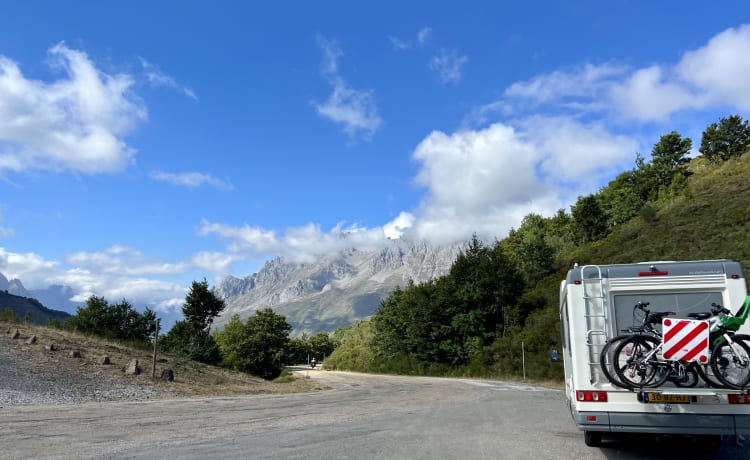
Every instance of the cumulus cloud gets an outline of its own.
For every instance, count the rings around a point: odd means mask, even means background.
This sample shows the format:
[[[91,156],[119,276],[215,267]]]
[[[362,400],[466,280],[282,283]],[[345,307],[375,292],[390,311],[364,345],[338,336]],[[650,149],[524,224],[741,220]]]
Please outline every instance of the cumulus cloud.
[[[750,81],[747,77],[750,73],[750,24],[746,24],[736,28],[730,28],[710,39],[708,44],[696,50],[686,52],[676,67],[675,72],[678,77],[686,81],[695,89],[695,93],[705,97],[706,103],[731,105],[745,111],[750,110]]]
[[[0,122],[0,171],[20,172],[30,170],[72,171],[90,174],[119,171],[132,163],[136,151],[122,140],[136,125],[147,118],[147,111],[129,91],[134,82],[131,76],[123,74],[111,75],[99,70],[85,53],[68,48],[63,42],[48,50],[53,69],[62,71],[65,76],[51,83],[26,78],[17,63],[0,55]]]
[[[381,125],[382,121],[378,114],[373,90],[359,90],[352,88],[340,74],[338,68],[338,59],[344,54],[335,42],[330,41],[319,35],[317,41],[319,48],[324,52],[324,58],[322,66],[322,71],[332,88],[332,93],[325,102],[313,104],[318,114],[322,117],[341,125],[350,138],[354,138],[361,133],[363,138],[369,140]]]
[[[169,173],[161,171],[154,171],[149,175],[152,179],[169,183],[175,185],[191,188],[196,188],[203,185],[207,185],[220,190],[233,190],[234,186],[230,181],[219,179],[209,174],[196,172],[174,173]]]
[[[565,110],[590,115],[596,113],[642,123],[668,121],[673,114],[688,111],[695,111],[721,107],[732,107],[745,111],[750,110],[750,79],[737,77],[750,73],[750,24],[718,33],[703,47],[685,52],[677,63],[666,63],[637,68],[612,63],[598,64],[586,64],[577,68],[556,71],[525,81],[517,82],[507,88],[502,99],[488,104],[479,111],[484,116],[490,110],[517,115],[531,109]]]
[[[419,209],[414,212],[414,229],[419,237],[442,243],[466,240],[473,232],[486,239],[502,238],[529,213],[551,215],[582,191],[593,186],[625,162],[632,160],[634,141],[626,137],[612,135],[600,126],[582,124],[569,119],[551,119],[539,117],[514,126],[498,123],[481,130],[467,130],[449,134],[434,131],[418,145],[412,157],[421,165],[416,183],[426,188],[427,193]]]
[[[441,50],[439,54],[432,57],[429,63],[429,67],[438,74],[439,79],[442,84],[457,83],[463,78],[463,69],[469,58],[454,51]]]
[[[198,100],[197,96],[192,88],[186,85],[179,84],[174,78],[164,73],[156,66],[141,57],[139,60],[145,72],[150,85],[154,87],[166,87],[177,91],[194,100]]]

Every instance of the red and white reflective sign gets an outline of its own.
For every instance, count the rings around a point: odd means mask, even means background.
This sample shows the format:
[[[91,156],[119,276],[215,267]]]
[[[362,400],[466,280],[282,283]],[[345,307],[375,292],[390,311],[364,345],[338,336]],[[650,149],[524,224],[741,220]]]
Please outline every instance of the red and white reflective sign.
[[[662,323],[663,341],[663,357],[668,360],[697,361],[701,363],[707,363],[709,351],[709,328],[708,321],[698,320],[677,319],[665,318]]]

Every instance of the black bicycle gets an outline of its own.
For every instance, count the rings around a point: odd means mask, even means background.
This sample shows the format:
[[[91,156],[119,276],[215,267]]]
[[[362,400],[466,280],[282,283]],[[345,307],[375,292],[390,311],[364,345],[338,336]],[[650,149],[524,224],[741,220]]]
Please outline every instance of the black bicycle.
[[[719,387],[723,386],[716,377],[708,362],[703,364],[692,362],[677,361],[669,362],[667,366],[661,366],[653,368],[644,368],[628,374],[625,378],[619,375],[625,373],[629,362],[635,360],[635,356],[648,354],[661,343],[662,337],[661,332],[653,326],[660,323],[665,317],[675,315],[673,311],[651,312],[648,308],[649,302],[638,302],[633,309],[634,324],[639,311],[643,318],[641,326],[633,326],[623,331],[628,333],[615,337],[607,342],[602,349],[600,355],[600,365],[605,376],[613,385],[627,389],[642,387],[658,386],[668,380],[680,387],[695,387],[701,379],[711,387]],[[716,313],[696,313],[688,316],[702,320]],[[623,355],[628,358],[623,361]]]

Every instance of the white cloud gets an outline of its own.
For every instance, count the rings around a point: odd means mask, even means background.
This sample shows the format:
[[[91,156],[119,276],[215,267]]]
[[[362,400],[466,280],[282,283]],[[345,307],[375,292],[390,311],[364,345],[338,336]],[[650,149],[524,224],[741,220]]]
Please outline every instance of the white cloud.
[[[427,194],[419,209],[414,212],[414,229],[420,237],[439,242],[454,242],[468,239],[474,232],[485,238],[502,238],[530,212],[548,215],[563,207],[582,190],[589,189],[633,158],[636,143],[627,137],[610,135],[603,126],[582,124],[569,119],[550,119],[537,117],[514,126],[498,123],[481,130],[463,130],[450,135],[440,132],[432,132],[414,150],[414,159],[421,165],[416,183],[426,188]]]
[[[417,40],[420,45],[423,45],[428,41],[432,31],[432,29],[428,27],[425,27],[420,30],[417,35]]]
[[[383,226],[383,231],[386,238],[393,239],[397,239],[402,237],[405,231],[409,229],[413,226],[415,218],[411,213],[405,212],[401,212],[397,218]]]
[[[156,66],[141,57],[139,60],[146,73],[146,76],[150,84],[154,87],[164,87],[172,89],[182,93],[186,96],[194,100],[198,100],[197,96],[192,88],[186,85],[179,84],[174,78],[164,73]]]
[[[612,107],[621,112],[625,117],[642,120],[667,121],[673,113],[689,108],[699,109],[705,105],[704,98],[692,92],[682,82],[671,80],[666,77],[662,68],[657,66],[637,70],[625,81],[621,83],[613,83],[611,89]]]
[[[344,80],[340,78],[332,79],[333,92],[323,104],[315,104],[318,114],[336,123],[342,124],[346,133],[351,137],[355,136],[361,131],[366,139],[370,139],[382,123],[382,119],[378,116],[377,109],[372,91],[361,91],[350,88]]]
[[[635,153],[639,150],[640,144],[637,139],[624,135],[613,134],[602,122],[582,123],[572,118],[533,116],[518,122],[522,137],[529,140],[537,153],[536,174],[543,181],[559,191],[568,190],[577,195],[590,192],[597,189],[603,181],[614,178],[616,174],[634,165]]]
[[[407,42],[406,42],[394,36],[389,36],[388,38],[392,45],[394,49],[399,50],[405,50],[411,47],[410,46]]]
[[[185,272],[189,266],[185,263],[172,264],[161,262],[127,246],[116,245],[99,252],[77,252],[69,254],[64,260],[67,264],[93,272],[100,273],[107,273],[133,276],[156,275],[173,275]]]
[[[450,51],[442,50],[439,54],[432,57],[429,63],[429,68],[437,73],[442,84],[456,83],[462,79],[463,75],[463,69],[468,60],[467,56],[458,54],[456,51]]]
[[[169,173],[161,171],[154,171],[149,175],[152,179],[169,183],[175,185],[191,188],[196,188],[205,184],[220,190],[233,190],[234,186],[231,182],[219,179],[207,173],[190,172],[182,173]]]
[[[338,73],[338,60],[343,54],[335,43],[318,36],[317,41],[319,46],[324,53],[323,72],[334,90],[324,103],[314,103],[317,113],[321,116],[343,126],[344,131],[353,139],[361,132],[365,139],[370,139],[381,125],[382,121],[378,114],[378,110],[372,90],[358,90],[351,88],[344,78]]]
[[[146,110],[129,91],[134,80],[126,74],[110,75],[98,70],[85,53],[70,49],[62,43],[50,48],[49,53],[53,68],[64,71],[65,77],[51,83],[26,78],[16,63],[0,55],[0,123],[0,170],[20,172],[33,169],[59,171],[70,170],[89,174],[120,171],[132,163],[136,151],[124,142],[123,137],[131,131],[137,123],[147,119]]]
[[[680,112],[732,107],[743,111],[750,110],[750,79],[740,77],[750,74],[750,24],[718,33],[703,47],[685,52],[678,62],[634,68],[610,63],[598,65],[587,64],[578,68],[541,75],[527,81],[516,82],[506,89],[502,100],[494,101],[475,114],[476,118],[483,120],[488,111],[500,109],[505,114],[520,114],[527,110],[543,108],[557,112],[568,111],[589,115],[595,113],[611,115],[619,119],[644,123],[653,122],[667,122],[672,115]]]
[[[623,76],[628,71],[627,67],[610,63],[599,65],[586,64],[580,67],[566,71],[557,71],[535,77],[528,81],[520,81],[509,86],[504,92],[505,98],[528,101],[534,106],[550,102],[560,103],[560,101],[575,99],[583,99],[589,101],[601,97],[610,85],[612,81]]]
[[[707,45],[696,50],[686,52],[676,67],[676,74],[697,89],[698,93],[704,95],[707,101],[714,104],[727,104],[743,110],[750,110],[750,81],[747,77],[750,73],[750,24],[746,24],[736,28],[730,28],[710,39]]]
[[[336,42],[328,39],[319,34],[316,37],[316,42],[320,50],[324,53],[324,57],[322,65],[322,72],[326,75],[338,75],[338,59],[343,56],[343,52]]]
[[[363,250],[379,248],[386,240],[386,229],[379,227],[367,229],[357,225],[346,226],[344,222],[338,224],[328,231],[323,231],[318,224],[310,223],[303,226],[287,228],[281,233],[249,225],[237,226],[203,220],[198,233],[204,236],[215,235],[228,240],[227,252],[246,258],[271,255],[283,257],[291,261],[312,261],[323,255],[330,254],[353,247]],[[402,224],[393,224],[389,228],[398,227]],[[406,216],[399,222],[405,222]]]
[[[399,51],[404,50],[410,49],[416,47],[420,47],[426,45],[431,35],[432,29],[429,27],[424,27],[418,31],[416,37],[416,41],[412,40],[404,40],[398,37],[393,36],[389,36],[388,38],[392,45],[394,49]]]
[[[128,247],[116,245],[99,252],[79,252],[68,255],[63,263],[46,260],[36,253],[14,253],[0,247],[0,272],[10,279],[20,279],[27,289],[42,289],[55,284],[71,287],[76,294],[71,300],[82,304],[92,295],[102,296],[109,301],[116,302],[126,299],[140,310],[146,306],[171,316],[175,315],[184,300],[190,282],[173,281],[181,276],[185,276],[190,268],[216,269],[210,273],[220,273],[225,264],[220,263],[220,257],[205,253],[198,253],[187,262],[164,263]]]

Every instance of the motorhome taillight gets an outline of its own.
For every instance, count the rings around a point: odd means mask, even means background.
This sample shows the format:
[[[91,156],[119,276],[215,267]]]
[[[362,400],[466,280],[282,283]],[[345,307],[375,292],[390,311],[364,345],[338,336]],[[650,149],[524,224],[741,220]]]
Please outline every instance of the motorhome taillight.
[[[731,277],[731,279],[737,280],[735,279],[740,279],[740,276],[736,274],[732,274]]]
[[[669,272],[665,271],[647,271],[645,272],[640,272],[639,271],[638,276],[667,276]]]
[[[731,404],[750,404],[750,394],[729,394],[728,397],[728,402]]]
[[[607,392],[601,391],[588,391],[576,390],[576,397],[578,401],[591,402],[607,402],[608,398],[607,396]]]

